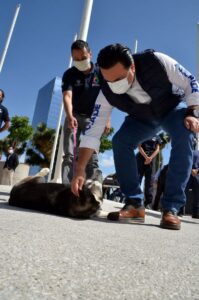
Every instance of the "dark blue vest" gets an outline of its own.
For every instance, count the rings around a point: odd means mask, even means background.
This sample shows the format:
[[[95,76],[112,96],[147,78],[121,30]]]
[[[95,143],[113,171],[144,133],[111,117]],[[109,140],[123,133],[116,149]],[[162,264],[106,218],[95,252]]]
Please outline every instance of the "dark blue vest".
[[[138,119],[143,121],[147,120],[158,119],[164,117],[168,113],[175,107],[176,107],[181,100],[179,96],[172,94],[172,85],[169,81],[165,68],[155,55],[153,50],[146,50],[146,51],[139,53],[133,55],[135,66],[136,73],[136,77],[140,85],[147,94],[151,97],[152,101],[148,104],[142,104],[136,103],[132,100],[128,94],[117,94],[113,93],[105,81],[102,87],[102,90],[109,103],[120,110],[125,112],[133,116]]]

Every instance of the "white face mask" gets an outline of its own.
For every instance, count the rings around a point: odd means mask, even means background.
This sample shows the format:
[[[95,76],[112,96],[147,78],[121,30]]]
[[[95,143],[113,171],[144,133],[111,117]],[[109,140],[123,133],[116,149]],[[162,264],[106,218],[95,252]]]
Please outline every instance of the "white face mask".
[[[132,83],[129,83],[127,79],[127,77],[124,77],[126,78],[113,82],[107,82],[109,86],[113,93],[118,94],[122,94],[126,93],[129,89]]]
[[[15,151],[12,150],[8,150],[8,153],[11,154]]]
[[[80,71],[88,71],[86,70],[90,69],[91,64],[90,63],[90,58],[86,58],[88,59],[85,59],[81,61],[75,61],[74,59],[73,65]]]

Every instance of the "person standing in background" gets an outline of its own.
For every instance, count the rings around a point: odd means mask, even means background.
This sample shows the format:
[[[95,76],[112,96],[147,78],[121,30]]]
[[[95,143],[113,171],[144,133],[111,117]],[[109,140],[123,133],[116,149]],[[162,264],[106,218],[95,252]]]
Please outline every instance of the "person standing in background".
[[[5,97],[5,94],[3,90],[1,88],[0,90],[0,132],[2,132],[6,130],[10,127],[10,120],[8,111],[6,107],[2,105],[2,103]],[[2,125],[3,122],[3,127]]]
[[[64,156],[62,166],[62,181],[65,185],[71,182],[73,174],[74,152],[78,155],[78,148],[80,140],[80,135],[83,134],[90,121],[91,116],[94,108],[95,102],[101,88],[102,76],[98,66],[93,64],[91,61],[92,54],[88,43],[82,40],[76,40],[71,46],[71,53],[73,60],[73,67],[70,68],[63,73],[62,84],[63,100],[66,117],[64,127]],[[98,165],[98,156],[95,151],[91,157],[88,163],[86,171],[87,178],[93,178],[102,182],[102,175]],[[108,133],[110,130],[110,122],[107,122],[104,133]]]
[[[144,185],[144,196],[145,194],[144,206],[147,207],[151,205],[153,201],[153,195],[154,193],[153,188],[154,178],[156,171],[156,162],[155,158],[158,154],[160,150],[160,145],[161,143],[159,138],[155,136],[151,139],[143,142],[142,144],[138,145],[139,152],[138,152],[136,156],[138,171],[140,183],[141,185],[143,177],[145,178]]]
[[[187,185],[187,190],[192,189],[192,218],[196,218],[199,219],[199,150],[194,150],[193,157],[193,163],[190,178]]]
[[[14,173],[16,168],[19,164],[18,156],[14,151],[13,147],[10,146],[8,149],[7,157],[3,168],[2,179],[2,185],[8,185],[12,186],[13,184],[13,179]]]

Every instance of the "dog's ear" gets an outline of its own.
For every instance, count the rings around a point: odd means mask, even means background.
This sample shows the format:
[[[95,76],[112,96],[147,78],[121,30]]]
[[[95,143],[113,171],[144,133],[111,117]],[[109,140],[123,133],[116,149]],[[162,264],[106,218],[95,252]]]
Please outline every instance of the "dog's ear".
[[[102,197],[102,185],[99,181],[95,181],[88,179],[85,183],[85,187],[89,189],[91,193],[95,198],[97,202],[101,203],[103,198]]]

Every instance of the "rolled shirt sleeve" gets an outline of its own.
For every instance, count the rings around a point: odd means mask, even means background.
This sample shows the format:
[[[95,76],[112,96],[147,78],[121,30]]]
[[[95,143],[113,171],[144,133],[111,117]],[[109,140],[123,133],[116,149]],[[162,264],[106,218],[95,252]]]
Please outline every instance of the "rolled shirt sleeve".
[[[174,89],[176,89],[176,93],[181,90],[184,92],[184,97],[188,106],[197,105],[199,105],[199,84],[196,79],[192,74],[176,61],[172,58],[163,53],[155,52],[155,54],[165,67],[168,77],[169,81],[173,84]]]
[[[94,109],[89,123],[86,128],[84,135],[81,136],[80,148],[87,148],[94,149],[97,153],[99,150],[101,137],[104,131],[105,126],[111,113],[113,107],[109,104],[102,91],[100,91],[95,103]]]

